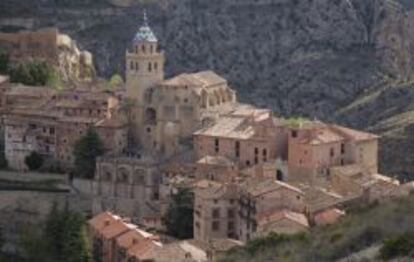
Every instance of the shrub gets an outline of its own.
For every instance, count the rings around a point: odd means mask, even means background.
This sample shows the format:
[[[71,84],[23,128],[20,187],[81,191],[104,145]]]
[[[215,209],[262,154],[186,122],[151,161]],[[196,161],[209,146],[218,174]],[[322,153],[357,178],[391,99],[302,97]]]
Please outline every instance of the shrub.
[[[407,234],[407,233],[396,237],[385,240],[381,249],[380,250],[380,257],[385,260],[386,260],[398,257],[410,256],[414,257],[414,235],[412,234]]]

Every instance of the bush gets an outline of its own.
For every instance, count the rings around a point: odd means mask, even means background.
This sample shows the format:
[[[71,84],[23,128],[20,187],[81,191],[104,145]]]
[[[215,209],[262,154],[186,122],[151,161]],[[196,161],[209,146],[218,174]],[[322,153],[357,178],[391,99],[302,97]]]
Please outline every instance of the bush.
[[[42,166],[44,161],[42,156],[38,153],[34,151],[30,154],[30,155],[25,158],[25,163],[29,169],[30,170],[38,170]]]
[[[409,256],[414,257],[414,235],[412,234],[407,234],[407,233],[384,241],[383,244],[382,248],[380,250],[380,257],[385,260],[388,260],[393,258],[400,257]]]
[[[21,83],[26,85],[39,86],[44,86],[50,82],[55,81],[56,76],[55,71],[52,66],[50,66],[47,62],[43,61],[34,60],[18,64],[16,67],[10,69],[10,81],[16,83]]]

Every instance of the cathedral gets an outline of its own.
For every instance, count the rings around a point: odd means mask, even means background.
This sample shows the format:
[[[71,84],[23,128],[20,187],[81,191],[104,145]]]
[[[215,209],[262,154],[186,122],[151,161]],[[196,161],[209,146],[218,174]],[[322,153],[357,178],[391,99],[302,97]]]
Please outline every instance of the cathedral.
[[[192,133],[209,123],[221,113],[231,110],[236,105],[236,93],[228,85],[227,81],[212,71],[206,71],[189,74],[181,74],[170,79],[164,79],[165,53],[159,49],[158,40],[148,23],[148,19],[145,13],[144,22],[134,37],[131,46],[126,52],[126,69],[125,73],[127,98],[133,105],[132,121],[134,125],[135,137],[142,149],[146,151],[166,156],[170,156],[187,147],[191,142]]]

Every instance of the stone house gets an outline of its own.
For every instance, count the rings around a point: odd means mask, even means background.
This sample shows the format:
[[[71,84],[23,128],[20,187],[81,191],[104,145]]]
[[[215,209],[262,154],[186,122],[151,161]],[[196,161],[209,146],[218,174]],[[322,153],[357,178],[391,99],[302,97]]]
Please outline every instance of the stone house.
[[[278,133],[278,127],[270,111],[261,109],[251,108],[245,106],[244,105],[227,115],[221,117],[212,125],[194,132],[194,148],[198,159],[208,156],[218,156],[225,157],[235,162],[241,168],[262,164],[274,160],[283,153],[281,144],[284,142],[278,142],[283,140],[282,133]],[[282,134],[279,140],[278,134]]]
[[[239,239],[245,242],[251,239],[257,231],[258,226],[257,215],[260,214],[287,209],[294,212],[300,213],[304,213],[306,208],[304,198],[304,193],[299,189],[283,182],[272,179],[259,180],[257,179],[253,179],[241,185],[241,192],[239,200]]]
[[[377,155],[378,147],[378,136],[371,134],[331,124],[326,124],[316,121],[305,122],[296,127],[290,127],[290,132],[288,140],[288,157],[289,175],[290,181],[298,181],[318,183],[323,183],[330,175],[330,167],[353,164],[358,164],[373,174],[377,172],[378,159]]]
[[[208,182],[206,183],[199,182],[194,191],[195,196],[194,209],[194,239],[202,241],[209,241],[210,239],[223,238],[230,238],[237,239],[237,227],[238,221],[237,217],[238,203],[238,189],[236,185],[228,184],[223,184],[215,182]]]
[[[115,119],[111,113],[118,105],[117,98],[113,93],[91,87],[87,90],[79,88],[58,92],[52,89],[44,87],[35,87],[20,85],[12,85],[4,91],[3,101],[5,105],[2,115],[6,132],[5,137],[6,157],[9,161],[10,167],[19,170],[25,170],[24,158],[32,151],[36,151],[48,159],[61,167],[68,168],[72,166],[74,161],[73,148],[77,140],[91,127],[95,127],[101,137],[105,147],[110,153],[119,154],[126,148],[127,132],[127,126],[122,118]]]
[[[307,217],[302,213],[293,212],[289,210],[284,209],[275,211],[268,212],[264,212],[257,214],[255,218],[257,222],[257,230],[253,233],[254,237],[265,237],[271,233],[286,234],[295,234],[308,231],[309,225]]]

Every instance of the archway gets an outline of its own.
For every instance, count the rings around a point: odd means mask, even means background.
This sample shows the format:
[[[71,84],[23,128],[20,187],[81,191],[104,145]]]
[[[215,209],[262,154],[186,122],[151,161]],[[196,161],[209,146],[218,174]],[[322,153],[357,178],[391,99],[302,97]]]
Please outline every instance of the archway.
[[[126,184],[129,183],[129,173],[127,169],[123,167],[122,167],[118,169],[117,176],[117,181],[118,183],[122,183]]]

